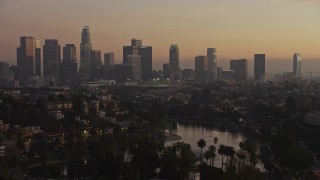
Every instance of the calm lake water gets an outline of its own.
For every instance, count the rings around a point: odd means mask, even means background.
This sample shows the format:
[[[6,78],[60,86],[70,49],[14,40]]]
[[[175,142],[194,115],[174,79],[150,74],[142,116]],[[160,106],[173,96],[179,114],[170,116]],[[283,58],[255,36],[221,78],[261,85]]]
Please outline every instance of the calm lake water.
[[[181,140],[171,141],[167,141],[165,142],[165,146],[171,146],[173,143],[178,142],[184,142],[191,145],[192,150],[199,156],[200,156],[200,149],[197,145],[197,143],[200,139],[204,139],[206,142],[206,147],[204,147],[203,152],[207,151],[210,145],[214,145],[214,140],[213,142],[214,137],[218,137],[218,142],[216,146],[218,150],[218,148],[221,144],[234,147],[236,151],[240,149],[239,144],[240,142],[245,140],[244,136],[241,133],[235,132],[222,131],[216,128],[212,127],[206,127],[202,126],[190,125],[181,124],[177,123],[175,128],[171,129],[169,133],[175,134],[182,137],[182,139]],[[217,167],[221,168],[221,163],[222,157],[217,153],[216,152],[217,155],[214,161],[214,166]],[[258,168],[263,171],[264,170],[263,165],[260,161],[257,165]],[[224,156],[224,160],[226,159]]]

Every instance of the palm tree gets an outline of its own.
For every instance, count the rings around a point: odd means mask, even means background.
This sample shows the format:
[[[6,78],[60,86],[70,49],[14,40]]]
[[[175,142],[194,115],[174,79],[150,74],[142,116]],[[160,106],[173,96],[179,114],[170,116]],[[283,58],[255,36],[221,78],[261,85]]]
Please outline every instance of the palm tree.
[[[214,165],[214,159],[216,156],[216,147],[212,145],[210,145],[208,151],[207,150],[204,154],[204,156],[208,162],[209,159],[209,165],[212,166]]]
[[[227,159],[226,168],[229,162],[230,163],[232,157],[234,156],[235,152],[234,147],[228,146],[223,147],[225,148],[225,154],[227,157]],[[230,160],[229,158],[230,156]]]
[[[205,159],[208,161],[209,159],[209,164],[211,167],[211,155],[209,150],[205,152],[204,155]]]
[[[210,161],[211,159],[210,165],[213,166],[214,164],[214,159],[216,156],[216,147],[212,145],[210,145],[209,147],[210,157]]]
[[[197,143],[197,144],[201,151],[201,157],[200,158],[202,164],[202,147],[203,149],[206,145],[206,141],[204,139],[200,139]]]
[[[218,140],[217,136],[216,138],[215,136],[213,140],[215,145],[217,144]]]
[[[254,165],[254,167],[257,161],[256,154],[256,143],[251,139],[247,139],[244,143],[245,144],[244,146],[245,148],[248,152],[250,156],[249,158],[250,164]]]
[[[240,149],[243,150],[245,147],[245,143],[241,141],[239,144]]]
[[[218,151],[218,152],[222,157],[222,164],[221,168],[223,169],[223,163],[224,165],[223,158],[224,154],[225,156],[225,146],[224,145],[220,145]]]
[[[244,151],[241,151],[236,154],[236,155],[239,159],[238,167],[239,166],[240,167],[245,165],[245,163],[246,155],[242,152]]]

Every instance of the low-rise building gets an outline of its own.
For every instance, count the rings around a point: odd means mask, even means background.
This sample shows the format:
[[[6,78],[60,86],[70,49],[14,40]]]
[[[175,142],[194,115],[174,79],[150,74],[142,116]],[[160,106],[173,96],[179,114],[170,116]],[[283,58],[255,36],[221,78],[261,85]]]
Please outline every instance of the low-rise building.
[[[315,111],[315,112],[306,113],[304,117],[304,122],[308,124],[313,125],[320,126],[320,113],[319,111]]]
[[[0,132],[5,133],[6,133],[9,128],[10,128],[10,124],[4,124],[3,120],[0,120]]]
[[[47,110],[50,111],[60,110],[67,109],[71,109],[73,105],[71,102],[67,102],[55,101],[50,101],[48,102],[47,103]]]
[[[58,110],[56,111],[49,111],[48,114],[57,120],[60,120],[64,118],[64,113],[62,111]]]

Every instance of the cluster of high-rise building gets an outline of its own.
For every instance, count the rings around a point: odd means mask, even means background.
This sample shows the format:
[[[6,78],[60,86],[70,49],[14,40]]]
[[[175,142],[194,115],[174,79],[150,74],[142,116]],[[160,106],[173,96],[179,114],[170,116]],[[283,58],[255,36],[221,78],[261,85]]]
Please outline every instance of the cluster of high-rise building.
[[[129,82],[147,82],[155,79],[163,79],[172,82],[178,82],[182,80],[205,81],[211,81],[219,79],[234,80],[243,81],[248,79],[248,63],[246,59],[241,59],[231,60],[229,69],[225,70],[217,64],[217,52],[215,48],[207,48],[207,55],[200,55],[195,57],[195,69],[181,69],[180,65],[179,50],[178,45],[172,44],[169,49],[169,62],[162,65],[164,70],[160,73],[153,73],[152,64],[152,46],[144,46],[141,39],[131,39],[131,45],[127,46],[123,46],[123,62],[120,64],[114,64],[114,52],[107,52],[102,55],[101,50],[94,50],[92,47],[90,31],[88,25],[82,28],[80,48],[80,66],[78,72],[78,62],[75,44],[66,44],[63,48],[61,59],[61,47],[57,39],[45,39],[44,44],[42,47],[39,39],[27,36],[20,37],[20,45],[17,49],[17,66],[10,66],[5,62],[0,62],[0,85],[12,87],[21,86],[39,86],[76,85],[83,81],[94,81],[99,79],[110,80],[114,80],[118,83]],[[265,54],[254,54],[254,79],[260,81],[265,80],[265,70],[266,58]],[[293,57],[293,70],[292,74],[295,78],[301,76],[301,57],[299,53],[295,53]]]
[[[63,48],[63,59],[61,59],[61,48],[57,39],[46,39],[43,46],[42,57],[41,54],[41,47],[40,40],[33,37],[23,36],[25,37],[20,37],[20,45],[17,49],[17,67],[14,72],[14,79],[18,81],[20,85],[27,86],[45,86],[68,85],[72,85],[77,83],[77,67],[76,48],[74,44],[66,44]]]

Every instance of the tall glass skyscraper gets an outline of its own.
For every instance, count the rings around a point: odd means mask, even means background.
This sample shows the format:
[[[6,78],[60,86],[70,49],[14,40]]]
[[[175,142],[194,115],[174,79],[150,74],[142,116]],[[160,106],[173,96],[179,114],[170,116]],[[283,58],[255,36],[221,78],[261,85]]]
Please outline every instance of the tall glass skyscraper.
[[[20,37],[20,47],[17,48],[17,73],[15,77],[17,81],[18,79],[22,85],[23,83],[23,82],[27,80],[31,77],[34,77],[35,75],[35,56],[36,54],[35,38],[28,36],[23,36],[25,37]]]
[[[114,64],[114,52],[108,52],[110,53],[105,53],[104,56],[104,64],[105,66],[109,66]]]
[[[44,77],[55,77],[57,81],[58,77],[58,64],[61,59],[60,46],[57,39],[47,39],[45,40],[45,44],[43,47],[43,71]]]
[[[132,73],[131,79],[134,81],[141,81],[141,73],[142,75],[141,69],[142,71],[141,66],[141,56],[139,55],[128,55],[127,58],[128,64],[130,64],[132,69],[131,72],[132,70],[131,74]]]
[[[205,78],[205,71],[207,70],[208,66],[208,60],[206,56],[196,56],[195,59],[195,79],[202,80],[206,79]]]
[[[181,70],[179,66],[179,49],[178,45],[174,44],[173,43],[170,47],[169,52],[169,58],[170,74],[170,80],[174,81],[181,80]]]
[[[90,61],[90,77],[93,79],[97,78],[101,78],[101,68],[102,64],[101,59],[101,51],[99,50],[91,50]]]
[[[207,52],[208,64],[208,69],[210,73],[210,75],[209,80],[213,80],[217,79],[217,61],[216,48],[207,48]]]
[[[73,44],[66,44],[63,48],[63,60],[77,60],[76,51],[76,46]]]
[[[76,81],[78,80],[77,73],[77,63],[76,50],[76,46],[73,44],[66,44],[63,48],[63,61],[62,59],[59,63],[59,85],[77,85],[78,82]]]
[[[301,76],[301,59],[302,61],[301,56],[299,53],[295,53],[293,56],[293,72],[294,76],[299,77]]]
[[[41,58],[41,44],[40,39],[35,39],[35,76],[40,76],[38,77],[42,76],[42,68],[41,68],[43,64]]]
[[[180,68],[179,65],[179,49],[178,45],[174,44],[173,43],[170,47],[169,54],[169,59],[170,69],[173,71],[178,70]]]
[[[128,56],[131,55],[140,55],[141,59],[141,80],[148,80],[152,79],[152,46],[142,46],[142,41],[143,40],[134,38],[135,39],[131,39],[131,46],[123,46],[123,63],[128,63]]]
[[[90,36],[89,26],[84,26],[82,29],[81,39],[80,48],[80,76],[84,78],[89,78],[91,73],[90,72],[90,67],[91,55],[92,46]]]
[[[247,80],[248,74],[248,67],[247,60],[245,59],[241,59],[237,60],[230,60],[230,70],[234,70],[235,72],[235,79],[238,80]]]
[[[263,81],[265,78],[265,54],[255,54],[254,57],[254,79],[259,81]]]

